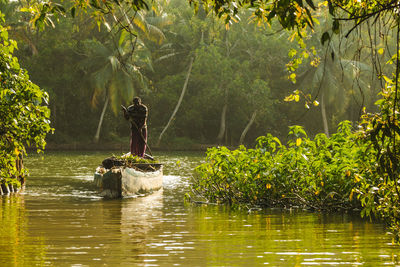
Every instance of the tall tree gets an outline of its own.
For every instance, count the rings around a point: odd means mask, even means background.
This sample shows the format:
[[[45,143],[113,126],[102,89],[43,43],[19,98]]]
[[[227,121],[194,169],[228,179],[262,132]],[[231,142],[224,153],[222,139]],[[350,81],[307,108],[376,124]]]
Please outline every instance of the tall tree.
[[[165,126],[161,132],[158,138],[157,142],[157,146],[159,146],[163,135],[170,125],[173,119],[174,119],[177,112],[178,111],[181,104],[186,91],[190,76],[192,70],[193,60],[194,62],[194,58],[193,56],[190,60],[186,76],[182,89],[181,94],[177,103],[172,113],[170,118]]]
[[[92,98],[92,105],[97,106],[100,97],[104,99],[103,108],[100,117],[96,133],[93,141],[98,142],[100,136],[100,132],[106,110],[109,102],[114,113],[117,113],[121,104],[125,104],[133,98],[134,94],[141,90],[138,88],[144,88],[146,83],[145,78],[142,73],[140,65],[144,66],[150,62],[146,51],[144,47],[137,46],[133,61],[130,50],[125,48],[128,43],[123,42],[121,43],[108,42],[108,46],[94,40],[85,41],[85,49],[87,52],[87,57],[82,64],[83,68],[91,74],[94,90]]]

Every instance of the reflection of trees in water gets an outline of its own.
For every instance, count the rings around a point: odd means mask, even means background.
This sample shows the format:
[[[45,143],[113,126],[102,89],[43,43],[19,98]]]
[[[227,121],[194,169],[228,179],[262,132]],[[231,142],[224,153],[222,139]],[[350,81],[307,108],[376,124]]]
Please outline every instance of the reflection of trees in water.
[[[134,265],[143,260],[142,254],[146,254],[146,244],[149,238],[148,237],[149,232],[161,223],[163,202],[163,189],[143,197],[131,198],[112,200],[104,200],[100,201],[99,206],[101,210],[93,222],[99,230],[96,235],[104,237],[104,245],[101,252],[98,256],[102,263],[109,264]]]
[[[366,262],[373,265],[380,265],[389,264],[393,261],[397,264],[398,251],[387,243],[388,239],[383,234],[383,225],[376,223],[371,223],[356,217],[345,214],[321,214],[299,211],[286,211],[276,210],[249,213],[233,211],[227,207],[200,206],[195,210],[196,214],[195,219],[200,243],[204,243],[206,265],[211,266],[216,265],[231,266],[235,265],[260,266],[267,262],[275,266],[298,266],[302,264],[311,262],[315,264],[338,265],[346,262],[350,265]]]
[[[35,261],[35,265],[43,266],[45,262],[46,252],[46,246],[43,236],[36,237],[28,235],[28,222],[24,199],[23,195],[13,195],[5,197],[0,197],[0,265],[5,266],[28,266]]]
[[[128,199],[102,200],[91,202],[76,202],[65,199],[58,201],[35,201],[23,195],[0,198],[0,266],[37,266],[52,265],[57,266],[75,263],[86,263],[131,266],[135,266],[143,261],[143,257],[138,256],[145,254],[149,232],[161,222],[163,192],[161,190],[148,196]],[[25,204],[24,196],[27,200]]]

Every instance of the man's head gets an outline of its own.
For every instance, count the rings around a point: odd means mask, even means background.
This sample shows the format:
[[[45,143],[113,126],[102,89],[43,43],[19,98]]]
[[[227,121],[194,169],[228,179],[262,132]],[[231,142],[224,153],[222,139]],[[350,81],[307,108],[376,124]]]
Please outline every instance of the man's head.
[[[133,103],[134,105],[138,105],[141,104],[141,101],[140,97],[134,97],[133,99]]]

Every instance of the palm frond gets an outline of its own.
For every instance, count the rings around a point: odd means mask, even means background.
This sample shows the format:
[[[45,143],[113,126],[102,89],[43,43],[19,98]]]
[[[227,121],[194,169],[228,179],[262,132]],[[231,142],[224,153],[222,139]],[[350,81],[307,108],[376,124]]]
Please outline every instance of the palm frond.
[[[122,100],[121,102],[124,103],[128,102],[133,99],[133,97],[135,93],[135,89],[133,85],[133,80],[131,76],[124,71],[122,71],[117,75],[119,75],[118,82],[119,80],[120,92],[120,93]]]
[[[92,79],[94,83],[94,87],[96,91],[97,90],[101,91],[106,90],[107,86],[107,83],[111,80],[112,72],[112,68],[110,64],[108,64],[99,70],[93,73],[92,75]]]
[[[151,25],[153,25],[159,28],[164,28],[164,27],[172,24],[172,21],[168,15],[164,13],[163,15],[159,16],[146,17],[147,22]]]
[[[120,62],[116,56],[110,56],[109,55],[108,60],[112,68],[112,72],[116,72],[120,67]]]
[[[103,91],[100,91],[95,89],[92,96],[91,101],[91,105],[93,108],[97,107],[99,100],[98,100],[101,95],[103,95]]]
[[[83,43],[85,50],[91,54],[92,55],[99,57],[107,57],[111,52],[111,50],[103,44],[96,40],[87,40],[83,42]]]
[[[160,45],[165,40],[165,36],[161,29],[153,25],[149,24],[148,25],[148,31],[146,34],[147,39],[156,43]]]
[[[354,71],[356,70],[358,72],[367,72],[371,73],[373,71],[372,66],[369,65],[359,61],[354,60],[342,59],[341,58],[340,62],[345,72],[350,71]]]
[[[119,103],[118,89],[115,78],[110,82],[109,87],[109,94],[111,107],[114,114],[115,115],[118,113],[119,107],[117,103]]]
[[[159,57],[155,60],[153,61],[156,62],[157,62],[168,59],[169,58],[174,57],[178,55],[185,53],[183,52],[172,52],[174,53],[170,53]]]
[[[143,16],[141,12],[138,12],[134,18],[133,21],[134,26],[138,29],[143,33],[149,32],[148,31],[148,25],[146,21],[144,16]]]

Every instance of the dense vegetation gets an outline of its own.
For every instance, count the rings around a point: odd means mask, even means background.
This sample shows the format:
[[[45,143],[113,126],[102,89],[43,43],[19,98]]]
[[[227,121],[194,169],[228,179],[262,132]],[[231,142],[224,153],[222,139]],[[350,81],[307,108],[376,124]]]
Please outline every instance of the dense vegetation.
[[[208,149],[207,162],[196,169],[200,176],[195,181],[195,188],[210,201],[237,203],[251,203],[266,206],[303,207],[319,210],[354,209],[360,207],[360,203],[353,196],[358,184],[362,181],[368,181],[372,173],[376,172],[376,167],[373,159],[367,156],[368,144],[363,144],[352,131],[350,123],[346,121],[340,124],[338,131],[329,138],[324,134],[318,134],[312,141],[307,135],[303,128],[296,126],[290,127],[288,144],[283,145],[279,139],[269,134],[258,138],[256,147],[252,149],[241,148],[232,151],[224,147]]]
[[[119,112],[119,105],[128,105],[134,95],[140,95],[150,111],[149,118],[150,147],[158,143],[160,147],[187,148],[194,144],[253,145],[255,138],[269,132],[282,138],[289,125],[301,124],[313,135],[324,129],[319,106],[313,106],[305,113],[304,104],[300,101],[295,104],[284,102],[285,97],[299,87],[307,94],[311,93],[316,97],[319,84],[316,78],[323,69],[322,64],[317,68],[305,63],[316,62],[319,57],[322,62],[325,49],[320,43],[318,32],[305,41],[309,47],[314,47],[316,55],[304,60],[299,70],[298,87],[286,78],[291,74],[285,65],[304,54],[295,42],[289,42],[291,33],[283,31],[275,24],[270,28],[257,27],[251,20],[250,13],[243,11],[240,22],[230,25],[229,29],[221,22],[201,11],[197,13],[184,1],[172,1],[167,5],[158,5],[153,12],[140,11],[135,22],[136,39],[118,29],[109,17],[105,17],[108,27],[104,23],[99,26],[90,18],[90,14],[76,12],[75,18],[61,18],[55,28],[47,27],[41,31],[30,26],[28,14],[19,11],[22,7],[15,1],[4,5],[3,10],[8,12],[7,21],[11,34],[19,43],[18,57],[31,74],[31,79],[50,94],[51,123],[56,132],[47,139],[50,144],[87,145],[99,139],[102,144],[106,142],[120,142],[128,144],[129,128]],[[329,78],[336,82],[326,82],[325,95],[319,95],[316,101],[323,103],[328,128],[332,128],[343,119],[357,120],[362,104],[356,88],[346,87],[344,83],[355,78],[351,75],[343,81],[340,61],[330,62]],[[364,105],[371,107],[378,90],[361,85],[365,98]],[[182,95],[182,101],[173,118],[171,116]],[[346,64],[347,73],[352,73],[351,64]],[[132,41],[135,45],[135,50],[132,54]],[[184,92],[185,79],[189,78]],[[163,132],[170,119],[169,127]],[[91,145],[93,149],[101,146]]]
[[[20,187],[25,175],[25,171],[22,164],[22,156],[26,151],[26,147],[37,147],[39,151],[45,147],[45,135],[51,130],[49,121],[50,113],[48,107],[41,105],[48,102],[48,94],[30,81],[26,70],[22,69],[19,64],[17,58],[12,55],[16,47],[16,42],[8,39],[8,31],[0,25],[0,123],[0,183],[7,192],[10,185],[16,188]]]

